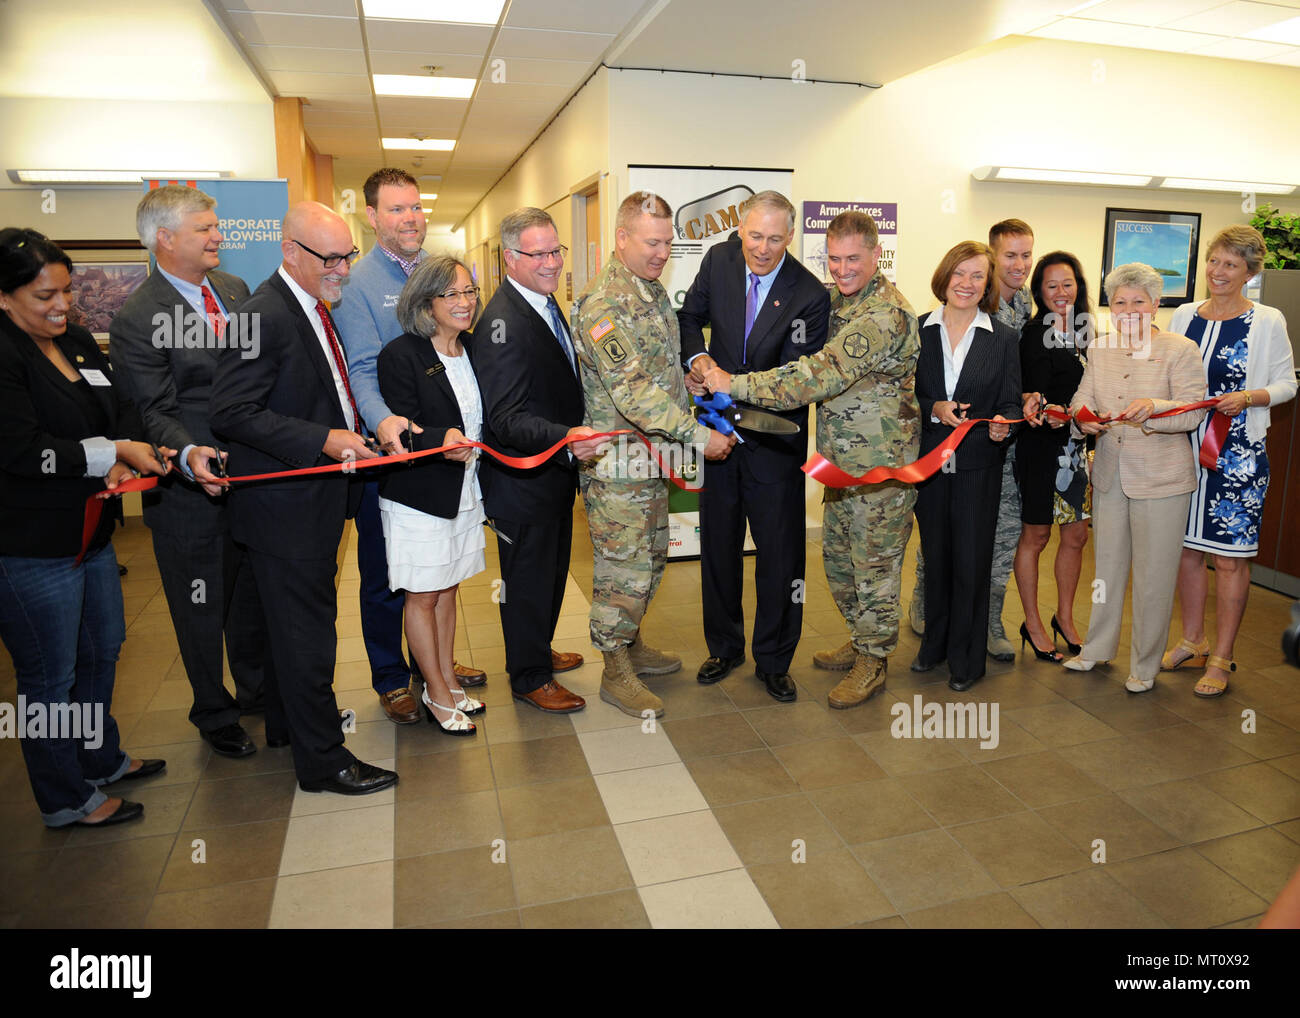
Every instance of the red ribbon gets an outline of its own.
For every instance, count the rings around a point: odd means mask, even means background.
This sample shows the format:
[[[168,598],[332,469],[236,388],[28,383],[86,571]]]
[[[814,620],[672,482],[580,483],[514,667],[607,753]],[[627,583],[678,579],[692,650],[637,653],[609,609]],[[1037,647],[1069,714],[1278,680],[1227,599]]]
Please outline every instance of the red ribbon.
[[[816,452],[801,469],[807,474],[827,487],[843,488],[895,480],[915,485],[934,475],[954,453],[974,425],[981,423],[995,423],[990,419],[974,419],[962,422],[941,444],[917,460],[897,467],[879,466],[860,476],[849,475]],[[1217,470],[1217,462],[1232,420],[1224,414],[1214,414],[1200,449],[1200,462],[1207,470]],[[1151,415],[1151,418],[1165,417],[1216,406],[1217,399],[1207,399]],[[1109,416],[1099,416],[1083,405],[1075,416],[1081,422],[1107,423],[1115,419]],[[1058,420],[1070,420],[1069,413],[1047,408],[1044,414]],[[1024,418],[999,423],[1024,423]]]
[[[562,439],[544,451],[525,457],[508,456],[480,442],[468,441],[446,445],[431,449],[393,454],[374,458],[328,464],[306,468],[250,475],[228,477],[231,484],[293,477],[347,472],[412,461],[461,448],[472,447],[482,450],[507,466],[519,469],[532,469],[543,464],[570,442],[632,434],[646,446],[656,459],[664,476],[682,490],[694,490],[670,468],[663,461],[658,452],[644,435],[627,429]],[[155,488],[159,482],[159,476],[129,478],[113,489],[95,493],[86,500],[81,549],[75,561],[79,564],[84,556],[101,520],[104,501],[111,497]]]

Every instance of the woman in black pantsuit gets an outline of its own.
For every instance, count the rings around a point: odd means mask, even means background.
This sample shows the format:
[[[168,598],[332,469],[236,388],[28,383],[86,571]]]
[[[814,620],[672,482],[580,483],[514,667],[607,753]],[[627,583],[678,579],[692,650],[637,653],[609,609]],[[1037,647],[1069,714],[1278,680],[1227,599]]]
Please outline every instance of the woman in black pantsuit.
[[[1021,393],[1018,336],[1014,330],[990,318],[999,301],[992,251],[980,242],[966,241],[949,250],[934,273],[930,288],[942,305],[921,322],[916,391],[922,419],[922,455],[940,445],[963,420],[983,418],[994,422],[974,427],[942,470],[918,486],[916,513],[926,565],[925,605],[926,631],[912,670],[927,671],[946,659],[950,669],[949,687],[956,691],[968,690],[985,672],[989,585],[1005,443],[1013,425],[1005,422],[1021,417]]]
[[[1072,437],[1064,419],[1049,418],[1018,436],[1015,473],[1021,496],[1023,526],[1015,557],[1015,578],[1025,614],[1023,639],[1031,640],[1038,658],[1061,660],[1055,649],[1055,633],[1060,633],[1072,654],[1078,654],[1080,641],[1073,617],[1073,604],[1081,570],[1083,549],[1087,541],[1091,504],[1087,455],[1091,440]],[[1057,250],[1038,260],[1030,285],[1037,304],[1037,314],[1023,329],[1020,340],[1022,383],[1028,391],[1039,393],[1048,406],[1062,409],[1069,405],[1083,375],[1092,312],[1081,264],[1074,255]],[[1050,539],[1052,524],[1058,525],[1060,538],[1054,566],[1058,608],[1051,620],[1051,634],[1042,622],[1039,609],[1039,557]]]

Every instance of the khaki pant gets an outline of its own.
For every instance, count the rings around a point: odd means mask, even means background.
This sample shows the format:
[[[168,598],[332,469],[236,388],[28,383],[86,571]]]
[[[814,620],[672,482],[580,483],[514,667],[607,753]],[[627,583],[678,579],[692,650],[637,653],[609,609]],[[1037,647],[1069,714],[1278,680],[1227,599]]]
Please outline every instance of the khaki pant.
[[[1110,491],[1093,490],[1093,517],[1095,574],[1090,622],[1081,657],[1096,661],[1111,661],[1117,654],[1126,591],[1131,565],[1133,581],[1133,612],[1130,674],[1143,681],[1156,677],[1167,640],[1188,508],[1191,493],[1148,499],[1129,499],[1117,478]]]

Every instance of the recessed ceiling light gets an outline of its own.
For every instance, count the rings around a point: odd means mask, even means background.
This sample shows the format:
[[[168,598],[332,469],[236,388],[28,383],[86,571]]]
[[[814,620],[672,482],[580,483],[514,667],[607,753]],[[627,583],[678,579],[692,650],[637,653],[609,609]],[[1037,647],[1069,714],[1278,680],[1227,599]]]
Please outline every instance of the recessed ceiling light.
[[[456,144],[454,139],[432,139],[398,138],[387,137],[381,139],[382,147],[386,149],[417,151],[452,151]]]
[[[377,95],[386,96],[400,96],[466,99],[472,95],[477,79],[471,78],[417,75],[375,74],[373,78],[374,88]]]
[[[412,21],[423,21],[478,25],[497,25],[505,0],[363,0],[362,6],[366,18]]]
[[[432,201],[437,200],[439,194],[435,193],[421,193],[420,196],[421,200],[428,201]]]

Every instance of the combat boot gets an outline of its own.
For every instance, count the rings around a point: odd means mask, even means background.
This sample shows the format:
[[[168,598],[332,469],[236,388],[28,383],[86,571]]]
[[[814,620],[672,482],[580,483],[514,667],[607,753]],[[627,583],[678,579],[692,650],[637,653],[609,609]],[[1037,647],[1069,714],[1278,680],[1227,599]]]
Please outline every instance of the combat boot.
[[[910,627],[917,636],[923,636],[925,631],[924,602],[921,586],[919,582],[915,589],[909,606],[908,613]]]
[[[863,703],[885,688],[887,661],[874,656],[857,653],[854,663],[846,676],[828,695],[829,707],[836,709],[847,709]]]
[[[818,651],[814,653],[813,660],[814,666],[825,670],[840,671],[851,669],[857,657],[857,653],[854,648],[851,640],[841,647],[832,651]]]
[[[1005,586],[1002,591],[995,593],[991,591],[990,596],[987,652],[994,660],[1008,662],[1016,660],[1014,648],[1007,638],[1003,629],[1002,614],[1005,591]]]
[[[624,647],[614,651],[603,652],[605,664],[601,679],[600,698],[605,702],[634,717],[644,717],[643,712],[650,710],[656,718],[664,714],[663,702],[643,684],[634,672],[628,648]]]
[[[632,644],[627,648],[633,670],[637,676],[654,676],[670,674],[679,671],[683,665],[680,657],[659,651],[643,644],[639,632]]]

